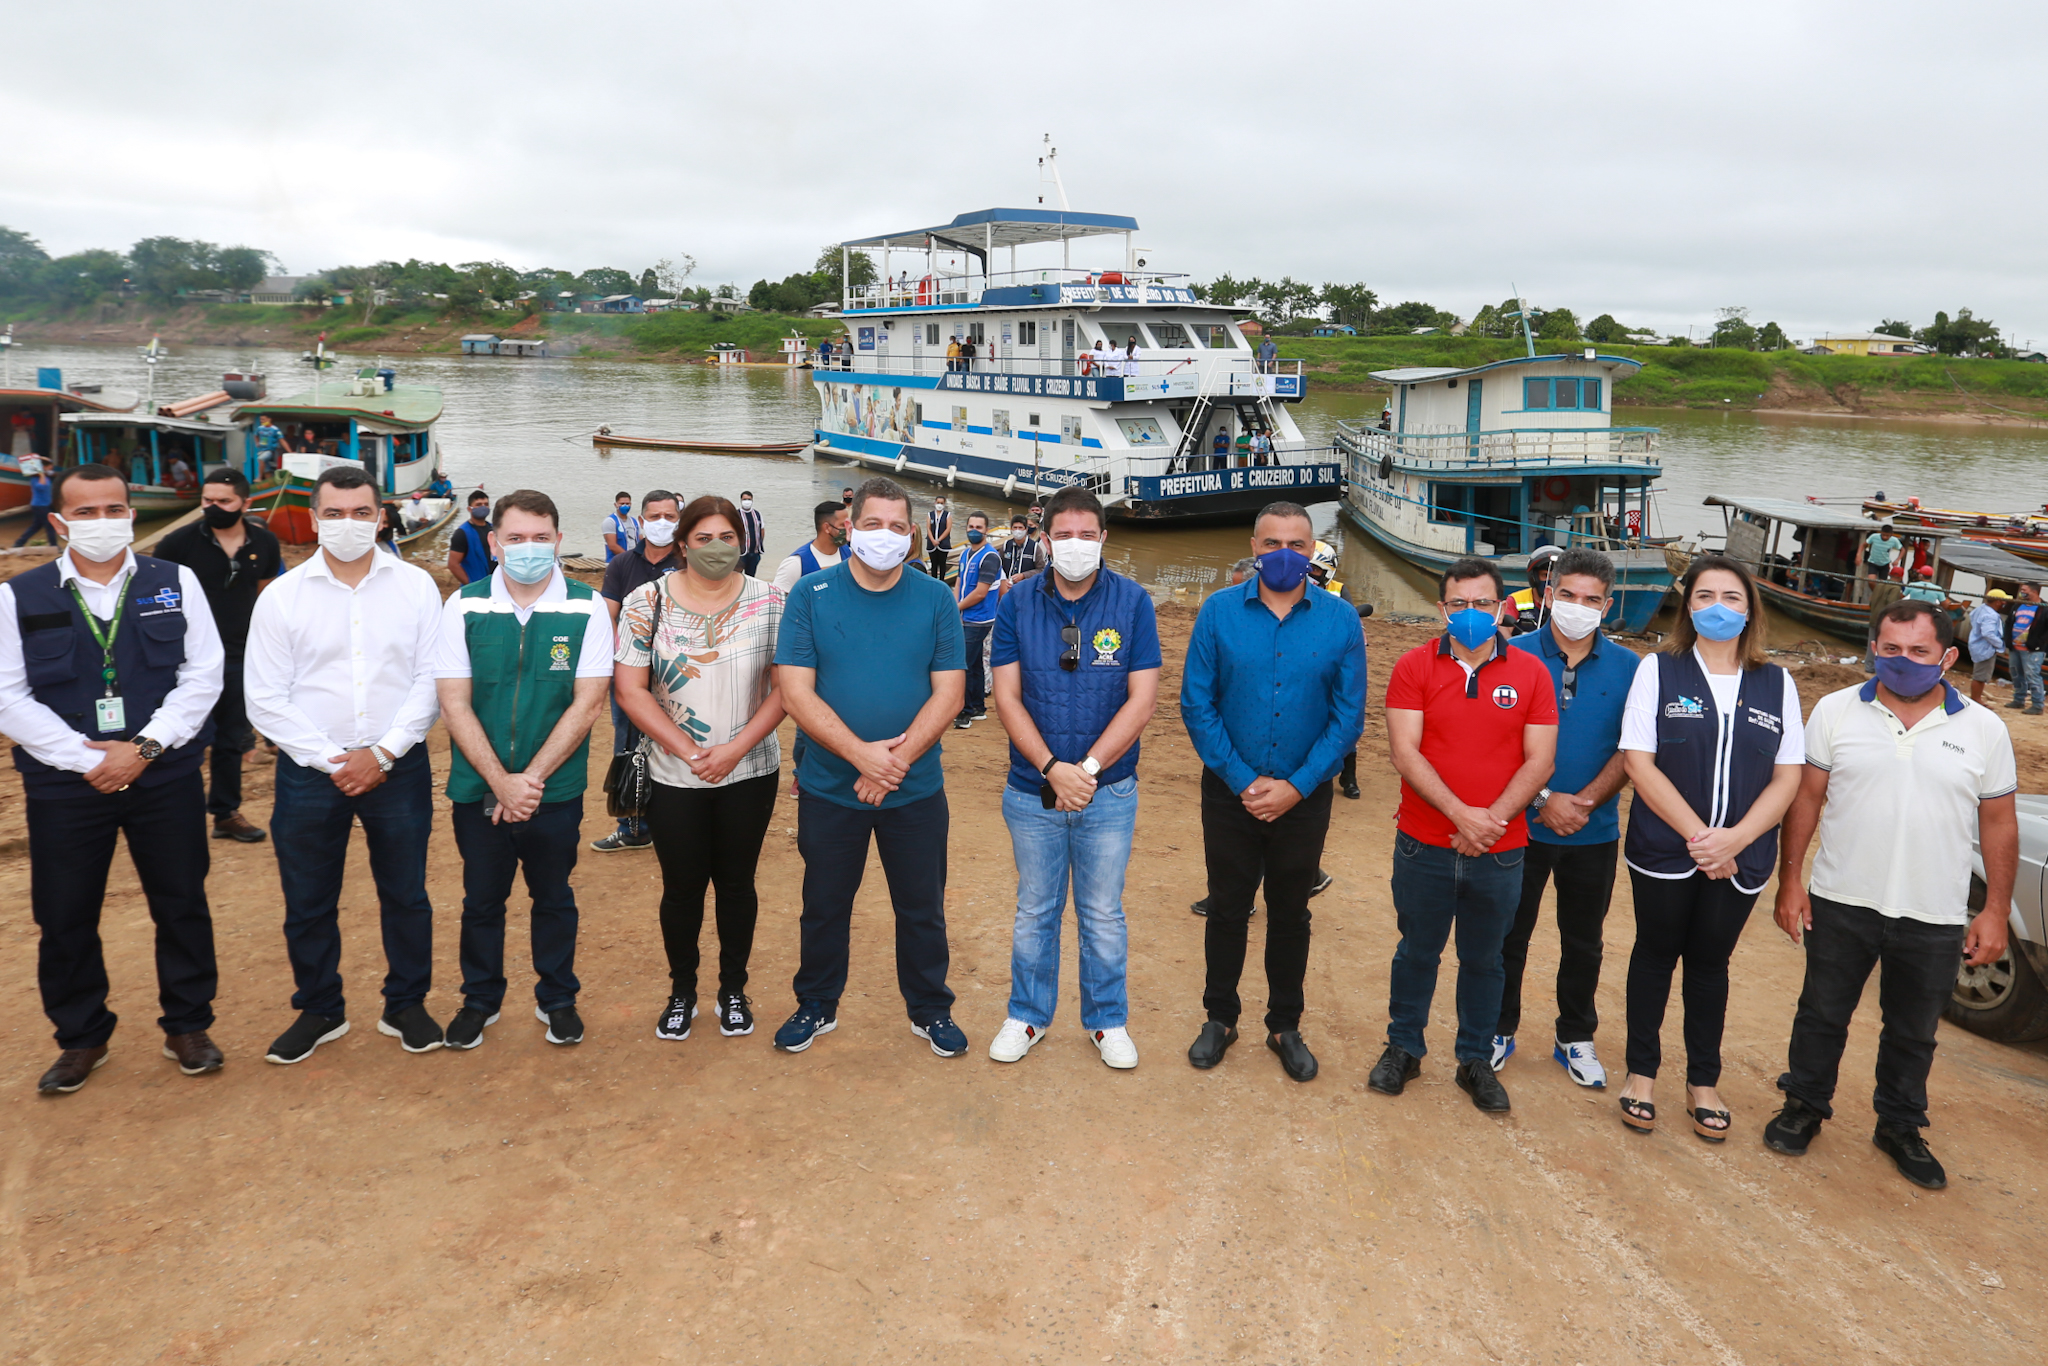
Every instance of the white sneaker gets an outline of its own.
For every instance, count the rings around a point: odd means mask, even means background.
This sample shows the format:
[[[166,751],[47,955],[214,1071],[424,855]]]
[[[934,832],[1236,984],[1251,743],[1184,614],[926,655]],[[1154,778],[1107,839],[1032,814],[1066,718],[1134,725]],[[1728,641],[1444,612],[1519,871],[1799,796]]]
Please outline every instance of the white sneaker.
[[[1569,1044],[1554,1042],[1554,1060],[1564,1066],[1573,1081],[1583,1087],[1602,1089],[1606,1087],[1607,1076],[1604,1068],[1597,1058],[1593,1042],[1588,1041]]]
[[[1497,1073],[1501,1071],[1505,1063],[1516,1051],[1515,1035],[1503,1036],[1497,1035],[1492,1038],[1490,1065],[1493,1071]]]
[[[1044,1035],[1045,1031],[1013,1018],[1007,1018],[990,1045],[989,1056],[994,1061],[1008,1063],[1021,1060]]]
[[[1100,1051],[1103,1062],[1110,1067],[1124,1070],[1135,1068],[1138,1063],[1138,1052],[1126,1029],[1122,1026],[1103,1030],[1093,1031],[1090,1036]]]

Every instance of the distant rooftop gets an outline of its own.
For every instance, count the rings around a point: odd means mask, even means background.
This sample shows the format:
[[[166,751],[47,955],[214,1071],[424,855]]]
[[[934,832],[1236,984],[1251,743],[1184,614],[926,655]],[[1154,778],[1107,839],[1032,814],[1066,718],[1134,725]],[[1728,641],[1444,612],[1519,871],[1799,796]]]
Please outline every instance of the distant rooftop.
[[[929,240],[964,248],[1011,247],[1115,233],[1139,231],[1136,219],[1128,216],[1081,213],[1063,210],[999,208],[958,215],[951,223],[843,242],[848,249],[877,247],[923,249]]]

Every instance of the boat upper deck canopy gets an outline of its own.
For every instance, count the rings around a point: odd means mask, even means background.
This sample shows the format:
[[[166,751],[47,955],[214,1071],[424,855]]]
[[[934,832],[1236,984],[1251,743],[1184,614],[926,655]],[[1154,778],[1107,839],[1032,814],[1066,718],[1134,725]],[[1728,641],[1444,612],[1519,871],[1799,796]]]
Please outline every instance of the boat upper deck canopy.
[[[1760,518],[1814,529],[1869,532],[1876,530],[1879,524],[1868,518],[1830,509],[1820,505],[1784,499],[1756,498],[1733,498],[1710,494],[1704,501],[1705,505],[1725,507]],[[1954,538],[1961,534],[1954,529],[1913,527],[1907,534],[1916,538]]]
[[[2041,575],[2041,566],[2018,557],[1995,546],[1963,537],[1947,540],[1941,547],[1940,563],[1987,579],[2033,582]],[[1921,534],[1917,527],[1911,534]]]
[[[1617,378],[1633,374],[1641,369],[1641,362],[1621,356],[1578,353],[1512,357],[1471,367],[1410,367],[1370,372],[1371,378],[1395,385],[1419,384],[1479,374],[1506,367],[1559,362],[1573,362],[1597,364],[1609,370],[1623,372]]]
[[[851,240],[839,244],[846,249],[880,248],[922,250],[934,242],[978,249],[1021,246],[1139,230],[1136,219],[1128,216],[1082,213],[1064,210],[995,208],[959,215],[948,224]]]
[[[440,418],[444,406],[440,389],[405,385],[369,395],[350,394],[345,381],[337,381],[330,387],[325,385],[316,396],[312,391],[287,397],[258,400],[239,405],[233,414],[237,421],[262,415],[317,420],[349,420],[413,427],[425,427]]]
[[[216,438],[224,437],[229,429],[222,424],[201,419],[179,418],[160,412],[156,414],[88,411],[62,414],[59,420],[66,426],[156,429],[160,431],[188,433]]]

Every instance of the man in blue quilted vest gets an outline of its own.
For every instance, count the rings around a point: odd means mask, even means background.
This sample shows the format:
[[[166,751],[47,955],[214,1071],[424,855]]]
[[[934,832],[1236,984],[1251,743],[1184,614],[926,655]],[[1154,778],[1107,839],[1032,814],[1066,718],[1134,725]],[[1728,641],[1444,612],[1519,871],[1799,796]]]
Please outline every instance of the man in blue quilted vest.
[[[38,983],[62,1053],[38,1084],[42,1094],[74,1093],[106,1059],[118,1017],[105,1005],[110,990],[98,924],[118,834],[125,838],[153,922],[164,1050],[188,1076],[215,1071],[224,1059],[208,1037],[218,976],[205,882],[209,860],[201,763],[212,735],[211,711],[222,689],[223,649],[201,586],[190,569],[132,552],[133,520],[126,479],[110,467],[89,463],[63,472],[52,493],[53,523],[68,541],[65,554],[0,585],[0,729],[16,742],[12,757],[23,781],[29,850],[31,907],[39,932]]]
[[[498,1017],[507,990],[504,951],[508,897],[521,870],[531,899],[531,945],[537,981],[535,1015],[551,1044],[576,1044],[583,1038],[574,963],[579,914],[569,879],[577,862],[591,729],[608,696],[613,638],[604,601],[586,584],[568,580],[559,566],[560,516],[552,498],[532,489],[500,496],[492,510],[490,541],[499,568],[445,600],[434,668],[442,716],[453,740],[448,784],[457,847],[463,859],[464,899],[460,944],[464,1005],[446,1028],[446,1045],[457,1050],[475,1048]]]
[[[1143,587],[1101,565],[1107,523],[1099,500],[1084,488],[1068,487],[1051,496],[1046,511],[1052,570],[1003,597],[995,625],[993,652],[996,710],[1010,738],[1010,767],[1002,803],[1019,877],[1007,1018],[989,1048],[995,1062],[1017,1062],[1046,1034],[1056,1008],[1061,929],[1071,881],[1079,940],[1081,1023],[1107,1066],[1135,1068],[1139,1055],[1127,1031],[1127,929],[1121,900],[1138,805],[1139,737],[1154,713],[1162,658],[1153,606]]]

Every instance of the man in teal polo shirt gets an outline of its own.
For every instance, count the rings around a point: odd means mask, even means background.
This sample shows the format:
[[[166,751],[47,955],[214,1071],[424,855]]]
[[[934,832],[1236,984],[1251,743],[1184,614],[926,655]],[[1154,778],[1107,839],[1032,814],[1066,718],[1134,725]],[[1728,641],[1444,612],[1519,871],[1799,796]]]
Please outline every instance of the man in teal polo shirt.
[[[1492,1066],[1497,1073],[1515,1050],[1524,968],[1547,884],[1555,878],[1560,957],[1556,986],[1558,1010],[1553,1057],[1578,1085],[1603,1089],[1607,1078],[1594,1050],[1597,1015],[1595,1000],[1603,954],[1602,929],[1611,899],[1619,845],[1618,792],[1627,780],[1619,746],[1624,705],[1639,663],[1638,655],[1606,637],[1599,627],[1611,601],[1615,568],[1606,554],[1575,547],[1558,558],[1538,607],[1546,625],[1512,640],[1511,647],[1535,655],[1550,673],[1559,711],[1555,770],[1527,812],[1529,843],[1523,863],[1519,909],[1502,948],[1504,981],[1499,1020],[1492,1043]]]
[[[490,544],[499,568],[446,599],[434,669],[442,712],[453,742],[448,787],[457,846],[464,863],[464,900],[460,944],[465,1003],[445,1031],[448,1048],[473,1049],[498,1017],[505,993],[504,946],[507,900],[521,868],[532,898],[532,936],[538,1018],[552,1044],[580,1043],[584,1030],[574,1004],[580,987],[573,968],[579,914],[568,879],[577,862],[591,727],[607,696],[613,654],[607,611],[591,587],[566,579],[558,564],[559,514],[551,498],[534,490],[519,490],[501,497],[492,510]]]

